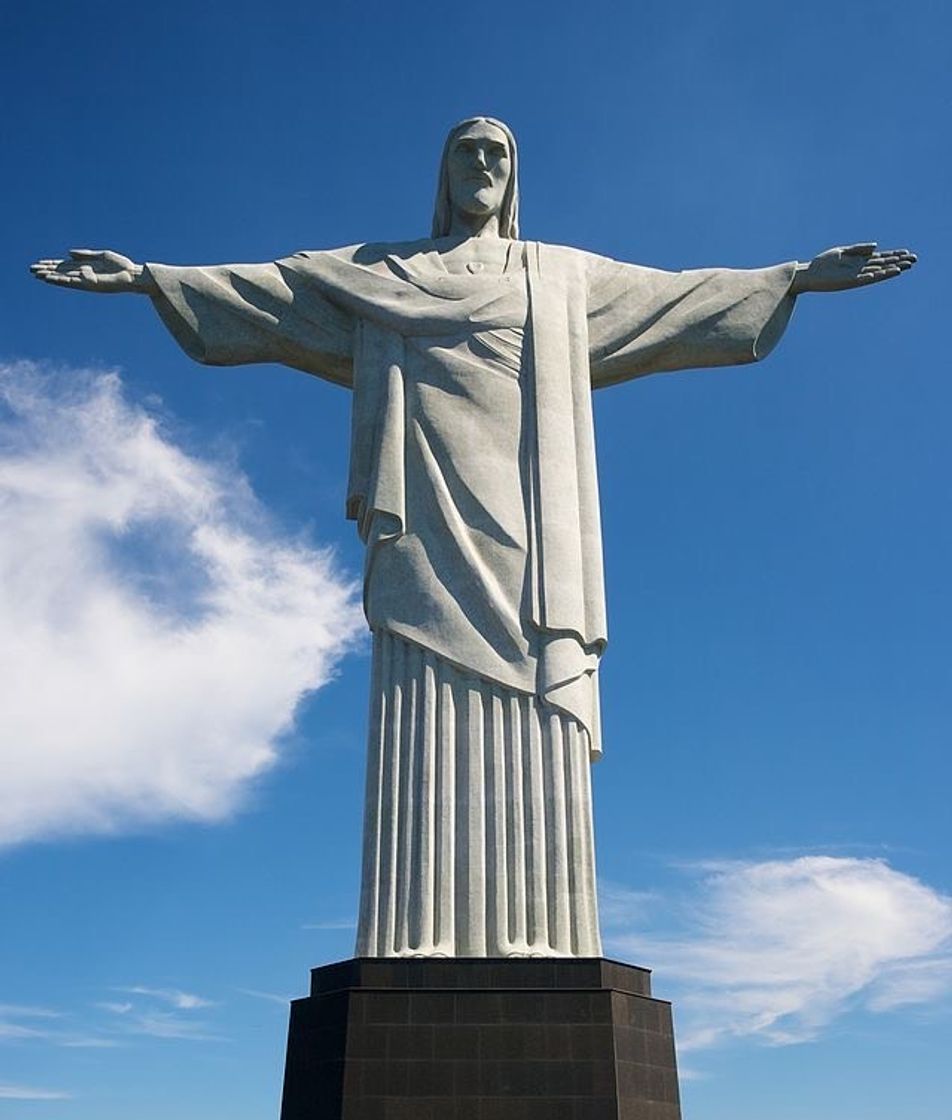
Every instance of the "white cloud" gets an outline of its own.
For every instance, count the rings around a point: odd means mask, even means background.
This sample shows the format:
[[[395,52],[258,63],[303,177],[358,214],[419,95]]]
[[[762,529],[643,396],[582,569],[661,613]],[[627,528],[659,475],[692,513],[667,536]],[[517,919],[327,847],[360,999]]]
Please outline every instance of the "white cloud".
[[[0,1019],[0,1041],[47,1038],[51,1035],[49,1031],[37,1029],[13,1022]]]
[[[116,989],[125,993],[147,996],[169,1004],[179,1010],[192,1010],[214,1006],[214,1002],[194,994],[175,989],[154,988],[143,986],[133,986]],[[120,1013],[124,1013],[132,1008],[131,1004],[111,1005],[110,1009]]]
[[[120,1047],[120,1043],[114,1039],[96,1035],[81,1035],[62,1040],[59,1044],[65,1048],[78,1049],[110,1049]]]
[[[681,928],[665,935],[617,930],[605,940],[616,950],[651,965],[660,979],[676,987],[680,1050],[700,1049],[740,1037],[754,1037],[771,1044],[797,1043],[815,1038],[830,1021],[854,1008],[876,1011],[935,1001],[952,992],[952,899],[877,859],[812,856],[783,861],[708,864],[694,870],[699,876],[683,906]]]
[[[355,919],[337,919],[310,923],[303,923],[300,929],[314,931],[343,931],[356,929],[357,923]]]
[[[75,1049],[119,1048],[130,1036],[150,1036],[155,1038],[200,1041],[224,1041],[218,1029],[196,1018],[195,1013],[216,1007],[214,1002],[199,995],[178,989],[137,985],[114,989],[136,995],[136,1000],[117,1001],[111,1000],[94,1002],[91,1006],[97,1011],[107,1013],[108,1019],[77,1025],[77,1015],[35,1006],[0,1005],[0,1043],[39,1044]]]
[[[0,1083],[0,1099],[15,1100],[35,1100],[39,1101],[50,1100],[62,1100],[71,1099],[72,1094],[64,1091],[45,1089],[5,1083]]]
[[[286,1010],[294,997],[289,995],[285,995],[247,988],[237,988],[236,990],[242,994],[258,999],[279,1005]]]
[[[886,1011],[899,1007],[936,1001],[952,992],[952,950],[950,955],[896,963],[877,983],[870,997],[870,1007],[877,1011]]]
[[[0,1004],[0,1043],[41,1043],[73,1048],[84,1048],[116,1045],[96,1035],[81,1034],[61,1024],[70,1020],[65,1012],[32,1005]]]
[[[54,1019],[62,1017],[62,1012],[50,1008],[32,1005],[6,1004],[0,1004],[0,1016],[9,1016],[25,1018]]]
[[[129,1001],[101,1001],[92,1005],[100,1010],[104,1010],[113,1014],[122,1015],[127,1014],[133,1010],[134,1004]]]
[[[144,1035],[164,1039],[180,1039],[196,1041],[223,1041],[222,1036],[206,1023],[198,1020],[188,1013],[216,1007],[215,1002],[195,994],[174,988],[159,988],[142,985],[117,987],[116,991],[142,997],[133,1001],[101,1001],[94,1004],[95,1008],[107,1012],[114,1017],[106,1029],[111,1033],[123,1035]],[[166,1011],[161,1005],[174,1009]]]
[[[123,1024],[130,1033],[165,1039],[200,1041],[224,1041],[222,1036],[211,1031],[206,1024],[168,1012],[153,1012],[135,1016],[132,1020],[123,1020]]]
[[[641,926],[660,900],[657,892],[651,891],[634,890],[623,885],[599,878],[598,887],[598,900],[600,921],[604,927],[629,929]]]
[[[238,469],[188,454],[173,442],[155,417],[125,398],[118,376],[77,372],[51,375],[28,363],[0,366],[0,710],[4,715],[0,753],[0,845],[67,833],[104,832],[168,818],[216,820],[235,810],[250,782],[276,761],[278,746],[302,697],[327,682],[361,628],[353,587],[337,570],[329,553],[276,532]]]

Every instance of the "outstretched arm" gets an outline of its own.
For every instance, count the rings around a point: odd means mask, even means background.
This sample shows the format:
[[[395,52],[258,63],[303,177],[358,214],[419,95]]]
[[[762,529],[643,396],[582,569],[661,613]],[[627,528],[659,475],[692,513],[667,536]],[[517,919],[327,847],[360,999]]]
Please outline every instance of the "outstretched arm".
[[[73,249],[68,259],[41,259],[31,266],[31,271],[36,278],[52,285],[100,293],[125,293],[154,294],[156,288],[147,268],[114,251],[107,250]]]
[[[917,255],[905,249],[876,251],[876,243],[860,243],[848,246],[832,248],[821,253],[808,263],[798,265],[791,287],[791,294],[796,295],[806,292],[849,290],[896,277],[917,263]]]
[[[793,263],[755,270],[705,269],[671,273],[592,257],[589,264],[588,319],[592,383],[594,388],[661,371],[740,364],[765,357],[784,331],[797,296],[804,292],[849,290],[892,278],[914,266],[917,257],[906,249],[877,252],[875,244],[865,243],[826,250],[807,264]]]
[[[347,386],[352,383],[354,318],[335,305],[293,267],[294,260],[251,264],[179,267],[154,263],[141,265],[114,251],[75,249],[67,260],[43,259],[30,268],[36,278],[55,286],[102,293],[136,293],[149,296],[162,320],[188,355],[201,363],[216,365],[233,365],[263,362],[280,363]]]

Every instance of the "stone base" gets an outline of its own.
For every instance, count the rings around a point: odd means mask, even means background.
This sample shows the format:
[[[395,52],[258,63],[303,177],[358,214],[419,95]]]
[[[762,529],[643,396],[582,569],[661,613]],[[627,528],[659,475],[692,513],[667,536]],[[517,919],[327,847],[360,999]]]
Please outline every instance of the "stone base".
[[[651,998],[649,971],[602,959],[459,959],[355,959],[312,970],[311,996],[292,1003],[281,1120],[681,1120],[670,1003]]]

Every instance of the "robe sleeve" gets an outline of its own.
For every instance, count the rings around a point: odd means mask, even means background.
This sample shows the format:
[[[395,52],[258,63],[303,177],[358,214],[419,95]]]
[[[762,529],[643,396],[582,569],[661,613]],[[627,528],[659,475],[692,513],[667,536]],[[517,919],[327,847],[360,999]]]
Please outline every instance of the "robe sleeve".
[[[268,362],[283,364],[349,387],[352,383],[354,320],[350,314],[327,298],[297,267],[297,257],[261,264],[184,267],[148,263],[147,267],[156,285],[152,301],[167,328],[188,355],[203,364],[228,365]]]
[[[592,386],[597,388],[654,372],[748,363],[765,357],[781,337],[796,301],[790,290],[797,264],[793,262],[756,270],[712,269],[669,272],[595,258],[588,268],[588,327]]]

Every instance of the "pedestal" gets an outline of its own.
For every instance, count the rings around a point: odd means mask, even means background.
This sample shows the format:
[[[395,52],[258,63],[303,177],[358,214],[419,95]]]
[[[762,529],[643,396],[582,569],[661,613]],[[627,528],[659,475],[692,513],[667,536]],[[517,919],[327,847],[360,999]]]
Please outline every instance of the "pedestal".
[[[651,998],[649,971],[602,959],[355,959],[312,970],[311,996],[292,1002],[281,1120],[681,1120],[670,1003]]]

